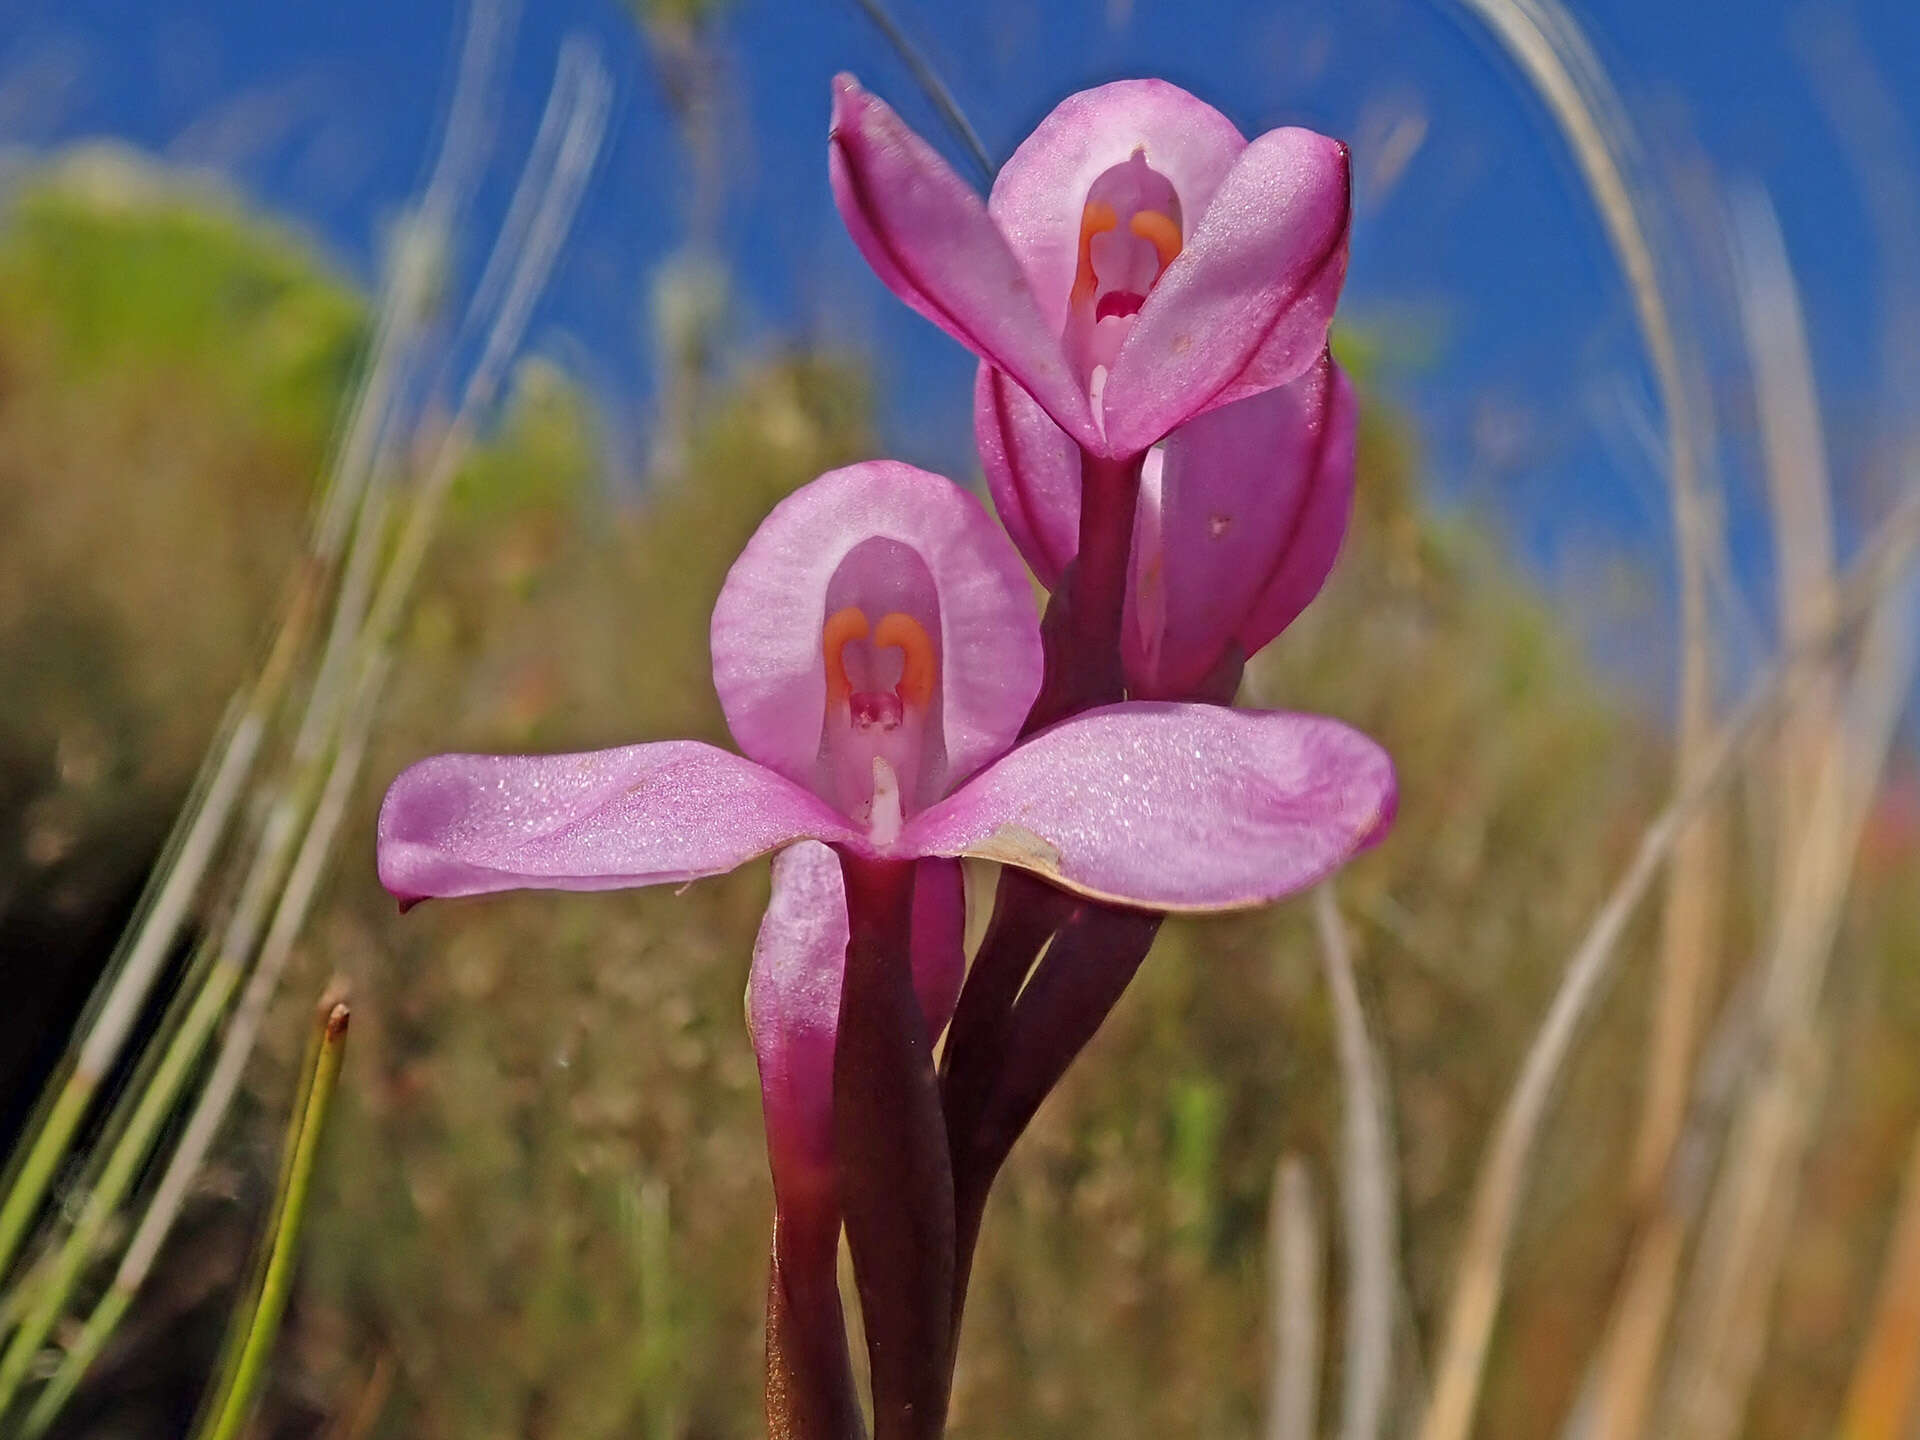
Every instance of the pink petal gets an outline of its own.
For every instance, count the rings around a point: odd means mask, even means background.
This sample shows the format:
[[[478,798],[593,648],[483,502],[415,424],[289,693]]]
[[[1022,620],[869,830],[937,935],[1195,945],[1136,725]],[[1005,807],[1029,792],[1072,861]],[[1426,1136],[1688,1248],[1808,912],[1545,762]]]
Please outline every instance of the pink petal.
[[[952,1017],[966,969],[964,948],[965,902],[963,866],[957,860],[923,859],[916,866],[910,946],[915,991],[925,1023],[929,1045],[936,1042]]]
[[[1237,638],[1242,651],[1250,657],[1291,624],[1320,591],[1332,569],[1350,518],[1356,473],[1357,403],[1351,382],[1343,371],[1329,360],[1326,404],[1320,424],[1314,473],[1306,482],[1306,499],[1274,569],[1241,622]]]
[[[1058,587],[1066,566],[1077,552],[1082,453],[1076,445],[1021,388],[983,361],[976,376],[975,423],[977,446],[994,505],[1008,534],[1041,583],[1050,590]]]
[[[378,824],[377,859],[381,883],[404,902],[523,888],[595,890],[680,882],[721,873],[804,836],[840,841],[857,838],[843,818],[811,794],[753,762],[698,742],[664,742],[586,753],[537,756],[441,755],[412,765],[395,780],[383,804]]]
[[[1331,718],[1204,705],[1134,702],[1093,711],[1043,732],[1011,752],[954,795],[907,824],[901,845],[922,854],[969,855],[1027,869],[1069,890],[1109,902],[1167,911],[1223,910],[1259,905],[1311,886],[1383,834],[1396,802],[1392,761],[1374,741]]]
[[[1262,134],[1243,151],[1183,248],[1149,295],[1115,363],[1103,395],[1107,449],[1117,455],[1143,450],[1195,415],[1297,378],[1321,353],[1346,266],[1349,216],[1349,167],[1346,146],[1310,131],[1291,127]]]
[[[1164,80],[1122,80],[1068,96],[1039,125],[998,172],[987,207],[1026,272],[1048,329],[1058,335],[1064,330],[1070,293],[1078,265],[1082,213],[1093,181],[1140,150],[1151,167],[1173,184],[1190,234],[1247,142],[1235,126],[1213,107]]]
[[[833,1186],[833,1064],[842,982],[850,931],[840,860],[830,848],[815,841],[801,841],[780,852],[773,861],[771,896],[756,940],[746,999],[747,1019],[759,1068],[769,1158],[780,1209],[806,1211],[831,1202]]]
[[[816,786],[826,691],[821,645],[829,585],[852,550],[878,538],[909,549],[924,566],[937,597],[940,664],[939,701],[945,763],[934,778],[941,794],[1012,743],[1040,685],[1043,661],[1032,593],[1018,557],[977,500],[946,478],[893,461],[872,461],[829,472],[778,504],[735,561],[716,604],[711,629],[714,682],[730,727],[744,753],[800,784]]]
[[[830,179],[836,203],[853,240],[881,280],[909,305],[1026,388],[1069,433],[1096,447],[1100,443],[1085,393],[1067,363],[1058,328],[1043,321],[1024,272],[976,193],[884,103],[844,75],[836,78],[829,151]]]
[[[1221,408],[1179,427],[1166,441],[1156,484],[1143,484],[1142,513],[1125,641],[1130,693],[1143,698],[1182,698],[1192,694],[1233,641],[1249,656],[1279,633],[1317,592],[1337,554],[1352,496],[1354,407],[1350,388],[1324,353],[1321,362],[1290,384]]]

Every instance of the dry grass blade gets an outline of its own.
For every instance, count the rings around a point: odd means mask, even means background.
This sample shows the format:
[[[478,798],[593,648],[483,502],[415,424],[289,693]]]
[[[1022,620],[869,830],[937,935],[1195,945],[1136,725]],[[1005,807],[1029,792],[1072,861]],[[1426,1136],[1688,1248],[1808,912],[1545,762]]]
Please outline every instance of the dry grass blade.
[[[1397,1273],[1397,1190],[1384,1090],[1354,975],[1349,937],[1330,882],[1314,892],[1315,917],[1333,1006],[1343,1090],[1342,1185],[1349,1272],[1340,1434],[1344,1440],[1374,1440],[1382,1431],[1392,1379],[1394,1308],[1399,1289]]]
[[[1718,517],[1701,473],[1707,413],[1683,359],[1649,234],[1647,213],[1633,181],[1638,146],[1617,95],[1581,31],[1557,0],[1459,0],[1487,25],[1525,71],[1560,125],[1599,211],[1633,296],[1637,318],[1666,416],[1670,490],[1680,586],[1678,788],[1698,794],[1713,728],[1713,649],[1707,585],[1719,547]],[[1661,948],[1661,979],[1653,1019],[1646,1106],[1634,1167],[1636,1188],[1647,1194],[1665,1168],[1682,1113],[1695,1036],[1718,942],[1722,846],[1716,819],[1705,804],[1690,812],[1675,849]],[[1470,1423],[1498,1293],[1499,1257],[1477,1247],[1493,1245],[1503,1251],[1508,1218],[1490,1216],[1492,1229],[1471,1231],[1462,1277],[1483,1289],[1456,1294],[1441,1349],[1436,1391],[1423,1426],[1424,1440],[1463,1440]],[[1521,1179],[1517,1171],[1490,1187],[1493,1194]],[[1504,1158],[1498,1140],[1488,1166]]]
[[[1671,1427],[1710,1440],[1733,1436],[1741,1421],[1764,1347],[1774,1286],[1786,1249],[1805,1156],[1829,1061],[1816,1023],[1857,849],[1914,676],[1920,605],[1910,579],[1869,618],[1840,721],[1828,738],[1788,887],[1784,890],[1762,976],[1763,1069],[1744,1099],[1703,1229],[1702,1245],[1688,1283],[1682,1341],[1661,1408]]]
[[[1782,645],[1790,651],[1804,648],[1829,628],[1834,602],[1834,542],[1824,438],[1799,296],[1773,211],[1760,191],[1744,191],[1734,199],[1729,230],[1735,282],[1761,423],[1776,553],[1777,604]],[[1595,1440],[1625,1440],[1638,1434],[1657,1375],[1657,1362],[1673,1299],[1686,1222],[1674,1209],[1678,1190],[1665,1179],[1687,1100],[1684,1087],[1651,1079],[1642,1131],[1641,1167],[1658,1166],[1662,1183],[1647,1189],[1648,1176],[1636,1173],[1642,1211],[1611,1320],[1596,1392]],[[1788,893],[1803,857],[1796,840],[1807,831],[1822,752],[1834,725],[1837,689],[1831,660],[1813,667],[1780,723],[1775,792],[1776,893]],[[1753,1196],[1754,1224],[1771,1193]],[[1776,1107],[1772,1113],[1784,1126],[1796,1109]],[[1772,1131],[1784,1143],[1787,1129]]]
[[[1835,562],[1831,491],[1819,402],[1800,297],[1774,210],[1765,192],[1749,187],[1734,194],[1729,225],[1736,288],[1754,383],[1756,408],[1764,449],[1776,560],[1777,599],[1782,637],[1788,645],[1800,644],[1826,627],[1831,609]],[[1793,763],[1804,770],[1810,758],[1801,752]],[[1812,779],[1803,777],[1801,810]]]
[[[1643,834],[1631,860],[1566,965],[1561,982],[1500,1117],[1479,1174],[1467,1232],[1448,1309],[1445,1335],[1431,1399],[1420,1429],[1421,1440],[1462,1440],[1470,1426],[1504,1279],[1507,1248],[1532,1152],[1557,1080],[1581,1022],[1607,977],[1622,931],[1674,847],[1678,833],[1729,777],[1764,725],[1856,615],[1867,613],[1872,633],[1884,634],[1903,601],[1885,593],[1905,581],[1920,534],[1920,490],[1906,497],[1850,571],[1840,589],[1834,627],[1817,644],[1791,654],[1758,681],[1724,722],[1705,758]]]
[[[1750,360],[1765,457],[1774,545],[1780,634],[1786,646],[1800,645],[1826,627],[1833,602],[1834,543],[1830,485],[1818,397],[1799,296],[1775,214],[1764,193],[1748,189],[1735,195],[1730,228],[1735,279]],[[1782,724],[1776,802],[1776,887],[1785,894],[1797,859],[1792,842],[1808,822],[1825,739],[1831,733],[1838,696],[1835,676],[1816,674]]]
[[[1265,1440],[1312,1440],[1316,1433],[1321,1364],[1325,1241],[1323,1222],[1310,1171],[1300,1155],[1284,1155],[1276,1168],[1269,1218],[1270,1326],[1273,1347]]]
[[[1920,1137],[1917,1133],[1909,1159],[1884,1264],[1873,1318],[1851,1382],[1839,1431],[1840,1440],[1901,1440],[1920,1416],[1915,1400],[1920,1393]]]

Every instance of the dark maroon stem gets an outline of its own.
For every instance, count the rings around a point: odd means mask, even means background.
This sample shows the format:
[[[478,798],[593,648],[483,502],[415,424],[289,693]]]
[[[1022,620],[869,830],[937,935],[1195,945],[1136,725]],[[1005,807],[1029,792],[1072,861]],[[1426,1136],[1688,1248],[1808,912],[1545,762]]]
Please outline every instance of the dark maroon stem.
[[[842,852],[850,928],[834,1062],[834,1135],[839,1194],[864,1318],[869,1353],[875,1440],[932,1440],[943,1432],[949,1390],[955,1221],[952,1171],[931,1046],[914,991],[909,960],[914,864],[870,859]]]
[[[954,1328],[957,1335],[987,1198],[1002,1165],[1044,1101],[1111,1012],[1148,953],[1164,916],[1082,901],[1058,930],[1000,1030],[998,1055],[985,1094],[972,1098],[965,1135],[955,1131],[956,1237]]]
[[[1080,524],[1077,554],[1064,579],[1065,625],[1050,615],[1046,677],[1025,728],[1030,733],[1086,709],[1121,701],[1126,693],[1121,656],[1122,621],[1144,453],[1118,460],[1083,451]]]
[[[1008,868],[1000,872],[993,914],[971,967],[947,1035],[940,1076],[956,1195],[956,1231],[959,1238],[953,1302],[955,1341],[964,1304],[968,1265],[996,1164],[981,1172],[973,1139],[987,1111],[1007,1052],[1008,1034],[1016,1000],[1032,966],[1057,929],[1081,905],[1079,901],[1025,873]]]
[[[985,1103],[999,1069],[1014,1003],[1034,962],[1057,928],[1075,911],[1080,901],[1030,875],[1007,867],[1000,872],[992,917],[973,961],[948,1030],[941,1071],[942,1098],[951,1140],[957,1142],[967,1135]],[[955,1149],[956,1166],[962,1152]]]
[[[993,917],[963,989],[943,1053],[942,1093],[950,1139],[956,1199],[956,1263],[953,1286],[953,1328],[956,1341],[973,1255],[989,1190],[1018,1132],[1005,1129],[1008,1102],[1000,1097],[1010,1064],[1025,1076],[1037,1062],[1018,1056],[1039,1026],[1016,1022],[1027,1007],[1021,990],[1047,943],[1088,909],[1086,904],[1011,868],[1002,871]],[[1122,629],[1143,455],[1118,460],[1083,452],[1078,553],[1049,605],[1043,626],[1046,660],[1044,682],[1023,729],[1027,735],[1082,711],[1124,699]],[[1060,1072],[1072,1058],[1071,1052],[1056,1063]],[[1120,966],[1129,978],[1138,961]],[[1035,978],[1053,965],[1050,953]]]
[[[852,1368],[837,1282],[839,1220],[831,1196],[821,1196],[819,1205],[789,1205],[787,1213],[776,1212],[767,1297],[766,1366],[766,1405],[769,1440],[865,1440],[866,1433]]]
[[[1005,1060],[973,1138],[975,1165],[996,1171],[1043,1102],[1108,1017],[1148,953],[1165,916],[1088,902],[1062,927],[1018,999],[1008,1029]]]

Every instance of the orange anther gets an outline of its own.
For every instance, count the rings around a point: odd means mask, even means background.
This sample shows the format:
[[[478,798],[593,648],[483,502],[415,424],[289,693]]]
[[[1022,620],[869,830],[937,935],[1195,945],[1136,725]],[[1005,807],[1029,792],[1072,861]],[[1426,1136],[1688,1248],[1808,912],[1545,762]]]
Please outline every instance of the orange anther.
[[[1179,226],[1172,218],[1161,212],[1153,210],[1141,210],[1133,213],[1128,228],[1135,235],[1150,242],[1156,250],[1162,272],[1182,250],[1182,239]]]
[[[822,649],[827,678],[828,699],[830,703],[845,703],[851,692],[851,684],[847,675],[843,657],[844,646],[855,640],[863,639],[869,634],[869,624],[863,611],[857,607],[849,606],[838,611],[828,618],[822,631]]]
[[[899,611],[884,616],[872,634],[875,648],[898,647],[904,656],[903,671],[895,692],[905,706],[924,709],[931,703],[937,672],[937,664],[933,645],[924,628],[910,616]]]
[[[1118,218],[1113,208],[1105,202],[1096,201],[1087,203],[1083,211],[1078,251],[1078,266],[1073,291],[1073,300],[1079,302],[1091,299],[1096,285],[1096,279],[1092,264],[1091,241],[1097,235],[1115,229],[1118,224]]]

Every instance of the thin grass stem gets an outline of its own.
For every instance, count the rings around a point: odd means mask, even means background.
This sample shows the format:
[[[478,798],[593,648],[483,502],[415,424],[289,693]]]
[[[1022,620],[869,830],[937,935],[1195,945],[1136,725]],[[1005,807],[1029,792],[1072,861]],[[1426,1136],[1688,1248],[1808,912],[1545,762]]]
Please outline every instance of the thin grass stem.
[[[265,1378],[267,1366],[291,1290],[299,1244],[316,1159],[343,1060],[351,1011],[345,1003],[336,1003],[324,1022],[324,1035],[306,1092],[287,1175],[286,1197],[271,1232],[267,1263],[257,1299],[252,1304],[244,1343],[222,1401],[210,1411],[213,1419],[201,1432],[202,1440],[236,1440],[252,1411]]]
[[[57,1097],[26,1135],[0,1204],[0,1280],[5,1273],[101,1082],[121,1052],[192,906],[252,770],[359,508],[399,379],[399,369],[425,308],[428,279],[403,246],[384,289],[364,370],[331,464],[323,475],[313,536],[294,578],[283,620],[243,710],[210,748],[205,788],[190,796],[176,827],[177,844],[169,844],[149,881],[150,902],[144,900],[96,991],[98,998]],[[423,211],[440,216],[471,186],[475,97],[494,65],[503,30],[504,5],[481,0],[472,11],[449,123]]]
[[[1273,1351],[1267,1402],[1265,1440],[1312,1440],[1316,1433],[1321,1366],[1325,1236],[1323,1219],[1310,1172],[1301,1156],[1289,1154],[1276,1167],[1269,1219],[1270,1329]]]
[[[983,185],[990,186],[997,170],[980,139],[942,79],[879,0],[854,0],[896,52],[944,122],[959,141],[979,173]]]
[[[51,1103],[27,1133],[0,1205],[0,1281],[5,1275],[104,1078],[113,1065],[192,904],[258,752],[265,723],[257,700],[226,727],[210,753],[210,776],[192,792],[176,826],[175,840],[156,870],[128,938],[122,941],[120,958],[110,962],[100,1000]]]
[[[64,1309],[85,1267],[93,1255],[189,1075],[239,978],[232,965],[216,965],[148,1091],[75,1221],[56,1251],[56,1258],[33,1295],[18,1327],[0,1358],[0,1416],[11,1405],[37,1354]]]
[[[1395,1301],[1399,1291],[1396,1193],[1388,1104],[1353,970],[1350,938],[1330,881],[1315,890],[1314,909],[1324,967],[1333,1003],[1338,1058],[1342,1077],[1342,1209],[1348,1269],[1342,1405],[1339,1433],[1343,1440],[1376,1440],[1384,1426],[1392,1377]]]
[[[442,440],[362,622],[352,682],[334,695],[315,694],[308,703],[333,709],[332,724],[347,727],[336,752],[313,758],[306,775],[276,807],[265,851],[277,872],[291,854],[275,913],[244,997],[215,1066],[116,1272],[113,1289],[133,1294],[144,1283],[233,1100],[272,998],[331,853],[333,839],[347,805],[391,659],[391,647],[429,546],[441,503],[465,459],[478,426],[478,411],[491,403],[568,229],[603,139],[611,95],[604,69],[584,43],[570,40],[562,55],[553,101],[570,112],[550,176],[523,175],[522,184],[542,187],[526,249],[513,269],[479,365],[466,388],[462,408]],[[320,794],[310,809],[299,798],[317,785]],[[306,827],[296,855],[292,850],[303,815]]]

